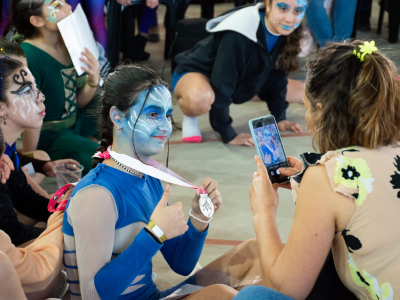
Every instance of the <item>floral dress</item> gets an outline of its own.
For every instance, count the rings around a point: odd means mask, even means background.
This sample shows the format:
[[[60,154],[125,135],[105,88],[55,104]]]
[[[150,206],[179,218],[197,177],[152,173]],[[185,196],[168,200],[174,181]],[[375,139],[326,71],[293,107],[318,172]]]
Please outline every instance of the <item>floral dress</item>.
[[[347,197],[356,203],[356,209],[346,228],[341,232],[336,232],[332,245],[332,251],[337,272],[344,285],[360,299],[386,300],[393,299],[399,299],[400,295],[400,145],[380,147],[371,150],[361,147],[354,147],[328,152],[324,154],[310,153],[301,154],[304,166],[304,170],[292,178],[291,182],[294,199],[296,200],[297,192],[304,172],[309,166],[324,165],[326,169],[333,190]]]

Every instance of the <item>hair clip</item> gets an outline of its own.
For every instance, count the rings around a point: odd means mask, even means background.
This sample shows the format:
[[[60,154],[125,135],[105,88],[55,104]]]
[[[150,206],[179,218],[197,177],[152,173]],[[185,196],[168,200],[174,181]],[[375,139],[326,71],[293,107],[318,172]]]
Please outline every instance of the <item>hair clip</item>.
[[[362,63],[364,61],[364,57],[368,54],[372,54],[374,52],[378,51],[378,49],[375,45],[375,41],[370,41],[372,42],[365,41],[364,44],[359,46],[360,50],[358,53],[356,49],[353,51],[353,54],[357,56],[358,60],[359,58]]]

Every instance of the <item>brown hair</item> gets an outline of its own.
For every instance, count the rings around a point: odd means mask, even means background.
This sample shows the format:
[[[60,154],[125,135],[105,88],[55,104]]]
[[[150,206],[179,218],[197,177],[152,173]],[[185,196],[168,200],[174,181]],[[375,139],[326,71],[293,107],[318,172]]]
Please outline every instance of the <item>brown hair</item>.
[[[299,68],[299,62],[296,56],[301,52],[301,48],[300,41],[304,36],[303,31],[304,33],[303,23],[302,21],[298,28],[293,31],[290,35],[286,36],[286,40],[281,47],[280,52],[280,57],[277,64],[278,68],[279,69],[283,70],[288,73],[295,71]],[[265,0],[270,2],[271,6],[274,0]]]
[[[308,112],[308,124],[313,137],[313,143],[323,152],[356,145],[371,149],[381,145],[391,145],[400,140],[400,84],[396,76],[397,71],[394,63],[379,51],[366,55],[363,62],[354,54],[354,50],[359,51],[363,41],[347,41],[343,43],[332,43],[323,48],[307,62],[306,94],[311,106]],[[322,105],[321,109],[317,109],[317,103]]]
[[[30,1],[22,0],[11,0],[11,23],[15,26],[18,33],[23,36],[22,39],[29,39],[37,37],[40,33],[35,26],[31,25],[30,18],[32,16],[42,16],[43,12],[43,4],[44,4],[43,0],[28,0]]]

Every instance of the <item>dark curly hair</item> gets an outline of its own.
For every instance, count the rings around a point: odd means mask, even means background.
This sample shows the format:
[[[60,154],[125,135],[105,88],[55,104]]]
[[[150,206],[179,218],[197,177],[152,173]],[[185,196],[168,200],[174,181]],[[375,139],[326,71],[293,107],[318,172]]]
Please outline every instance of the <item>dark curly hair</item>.
[[[310,107],[307,112],[307,123],[313,138],[314,147],[317,146],[321,152],[334,150],[356,145],[371,149],[380,145],[384,146],[394,144],[400,140],[400,83],[397,79],[397,71],[394,63],[379,51],[366,55],[362,63],[353,52],[359,52],[359,46],[365,43],[358,40],[350,41],[342,43],[331,43],[321,49],[307,61],[306,95],[310,103]]]
[[[288,73],[295,71],[299,68],[299,62],[297,56],[301,51],[301,43],[300,45],[301,40],[304,36],[304,26],[302,21],[298,28],[294,30],[291,34],[285,37],[285,41],[281,47],[280,52],[280,57],[277,64],[278,68],[279,69],[283,70]],[[272,6],[272,2],[277,0],[267,0]]]
[[[95,150],[101,152],[106,151],[108,147],[112,145],[113,141],[113,131],[114,125],[110,118],[110,110],[114,105],[120,112],[127,113],[131,107],[137,103],[138,97],[141,92],[148,90],[146,98],[137,119],[138,120],[151,90],[154,87],[160,85],[168,86],[157,74],[155,71],[147,67],[129,63],[125,63],[117,67],[113,73],[109,74],[105,81],[101,94],[102,107],[100,112],[99,129],[101,136],[101,145]],[[93,168],[103,161],[103,159],[95,158],[94,161]]]

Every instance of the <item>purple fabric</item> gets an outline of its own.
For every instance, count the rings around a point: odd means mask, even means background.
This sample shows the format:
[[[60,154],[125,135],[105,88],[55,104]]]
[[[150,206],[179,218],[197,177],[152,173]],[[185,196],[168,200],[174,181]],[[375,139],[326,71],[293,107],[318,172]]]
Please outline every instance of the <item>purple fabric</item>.
[[[104,16],[104,12],[105,0],[68,0],[68,4],[72,6],[72,11],[74,11],[77,5],[80,3],[84,4],[85,10],[86,16],[87,14],[88,21],[93,32],[96,40],[102,45],[107,54],[107,44],[108,40],[107,33],[105,25]]]
[[[3,0],[2,14],[0,22],[0,35],[4,36],[5,35],[5,31],[10,21],[10,0]]]

